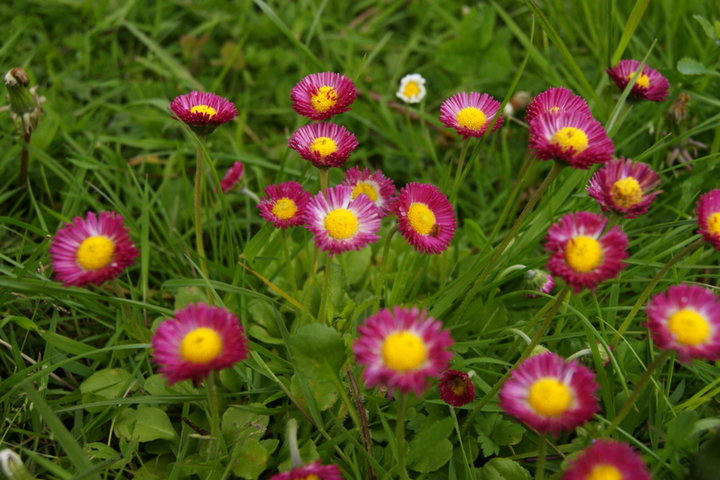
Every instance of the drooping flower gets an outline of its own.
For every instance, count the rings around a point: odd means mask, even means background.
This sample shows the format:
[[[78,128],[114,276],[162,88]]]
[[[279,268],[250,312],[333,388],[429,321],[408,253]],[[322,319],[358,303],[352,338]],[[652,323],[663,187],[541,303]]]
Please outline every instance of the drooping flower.
[[[435,186],[431,184],[409,183],[399,193],[395,209],[398,217],[398,225],[399,231],[413,247],[416,250],[423,253],[436,254],[443,252],[449,245],[457,226],[456,219],[452,206],[445,195]]]
[[[361,169],[358,167],[352,167],[347,172],[344,180],[342,184],[352,187],[352,197],[354,198],[360,195],[365,195],[375,204],[378,209],[378,214],[381,218],[390,213],[394,209],[396,189],[392,180],[384,175],[380,170],[372,171],[368,169]]]
[[[503,385],[499,395],[501,408],[522,422],[542,433],[556,433],[572,430],[590,419],[598,409],[598,402],[595,394],[599,386],[596,382],[594,373],[574,360],[568,361],[553,353],[549,352],[527,358],[511,372],[511,376]]]
[[[426,94],[426,89],[425,84],[427,80],[419,74],[415,73],[406,75],[400,80],[400,84],[396,96],[407,103],[420,103]]]
[[[534,290],[541,293],[549,294],[555,286],[555,282],[553,276],[542,270],[536,269],[531,269],[527,271],[525,278],[525,287],[529,290]],[[535,298],[539,295],[532,293],[528,293],[526,297],[531,298]]]
[[[453,354],[448,350],[453,341],[448,330],[443,330],[441,322],[429,316],[425,310],[421,311],[414,307],[409,309],[395,306],[392,310],[384,309],[369,318],[358,328],[359,337],[352,346],[358,363],[365,366],[362,376],[367,387],[381,386],[389,388],[397,388],[406,393],[411,391],[420,396],[428,386],[428,378],[438,377],[447,367]]]
[[[596,163],[604,163],[610,159],[614,151],[614,146],[601,124],[592,117],[582,112],[570,112],[548,113],[538,115],[530,121],[530,147],[534,150],[537,157],[542,160],[557,159],[565,161],[574,168],[585,169]]]
[[[152,337],[153,361],[160,366],[160,371],[167,379],[169,385],[190,378],[197,384],[212,371],[228,368],[246,358],[248,354],[248,346],[244,331],[237,317],[223,308],[199,303],[190,305],[175,312],[175,317],[162,322]]]
[[[622,60],[614,67],[605,70],[619,89],[624,90],[639,68],[643,69],[636,79],[635,83],[632,88],[631,92],[635,97],[653,101],[665,101],[668,95],[669,84],[665,77],[656,70],[635,60],[630,59]]]
[[[441,107],[440,121],[446,126],[454,129],[464,137],[482,137],[494,120],[501,104],[488,94],[475,92],[462,92],[452,96],[444,101]],[[503,119],[500,115],[493,127],[493,132],[502,125]]]
[[[278,184],[270,185],[265,188],[264,192],[266,196],[262,198],[258,204],[258,208],[262,217],[266,220],[272,223],[278,228],[286,228],[303,225],[305,221],[304,215],[306,211],[306,207],[310,199],[311,194],[303,189],[299,183],[293,181],[289,181]]]
[[[475,397],[475,391],[473,383],[467,373],[455,370],[447,370],[441,377],[439,385],[440,396],[443,401],[452,406],[457,407],[465,405],[473,401]]]
[[[336,465],[332,464],[328,465],[321,465],[319,461],[317,461],[310,464],[305,465],[280,474],[273,475],[269,480],[344,480],[339,469]]]
[[[316,120],[324,120],[350,109],[349,105],[355,100],[357,94],[355,86],[351,80],[345,76],[338,73],[324,72],[307,75],[292,88],[291,95],[294,110],[300,115]]]
[[[569,467],[564,471],[562,480],[653,480],[647,468],[640,455],[633,450],[629,445],[609,439],[601,439],[593,442],[591,446],[582,451],[577,457],[569,462]]]
[[[526,115],[526,121],[530,122],[534,118],[547,113],[553,114],[557,114],[565,112],[578,112],[591,116],[590,110],[586,102],[583,97],[573,94],[572,91],[562,87],[555,87],[542,92],[533,98],[527,108]]]
[[[313,196],[308,202],[305,217],[306,228],[313,233],[316,246],[321,250],[336,254],[351,250],[358,250],[379,239],[377,233],[380,227],[380,220],[377,207],[366,195],[360,195],[353,198],[352,193],[353,189],[345,185],[337,185]]]
[[[221,181],[220,184],[223,193],[226,193],[234,188],[237,184],[243,174],[244,169],[243,162],[237,161],[229,168],[224,177]]]
[[[720,189],[714,189],[700,196],[696,206],[696,212],[698,223],[700,228],[698,232],[719,251],[720,249]]]
[[[660,184],[660,177],[646,164],[628,159],[621,158],[616,160],[611,160],[605,164],[593,175],[587,186],[587,193],[601,204],[603,211],[616,211],[628,218],[634,218],[639,215],[646,213],[651,203],[661,191],[650,192]]]
[[[564,215],[558,222],[551,226],[545,240],[545,248],[552,255],[546,265],[551,274],[560,277],[577,292],[585,288],[593,289],[600,283],[616,276],[625,266],[623,261],[627,256],[628,239],[620,227],[616,226],[603,234],[603,230],[607,222],[607,218],[601,215],[583,211]]]
[[[676,350],[681,361],[687,362],[694,358],[700,358],[712,361],[720,360],[720,302],[713,292],[700,286],[682,284],[670,287],[666,292],[653,296],[646,308],[648,319],[647,326],[656,345],[662,349]]]
[[[212,93],[196,91],[190,93],[178,96],[171,102],[170,107],[176,116],[190,127],[197,133],[201,135],[208,135],[219,125],[233,120],[237,115],[237,111],[234,104],[222,97]]]
[[[338,167],[343,164],[358,145],[356,137],[344,127],[336,124],[322,122],[304,125],[294,132],[289,140],[289,146],[296,151],[302,158],[310,161],[318,168]]]
[[[50,251],[55,277],[66,285],[82,286],[88,284],[98,285],[121,274],[127,267],[133,264],[139,253],[133,244],[121,215],[115,212],[101,212],[97,215],[92,212],[88,212],[85,219],[76,216],[72,222],[64,225],[54,236],[50,247]]]

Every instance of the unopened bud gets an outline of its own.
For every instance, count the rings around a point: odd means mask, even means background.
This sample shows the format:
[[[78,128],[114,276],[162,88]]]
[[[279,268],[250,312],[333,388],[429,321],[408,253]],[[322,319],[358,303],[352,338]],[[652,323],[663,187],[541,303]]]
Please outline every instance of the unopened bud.
[[[506,105],[504,110],[505,116],[512,116],[525,108],[529,104],[531,100],[531,96],[529,92],[523,91],[519,91],[514,94]]]
[[[550,350],[546,347],[540,344],[534,347],[531,352],[529,356],[529,357],[533,357],[534,356],[539,355],[550,352]]]
[[[26,469],[20,457],[14,452],[8,449],[0,450],[0,467],[5,477],[10,480],[33,480],[34,478]]]
[[[538,269],[532,269],[527,271],[525,279],[525,287],[527,290],[531,290],[547,294],[551,292],[555,284],[553,277],[545,271]],[[536,298],[537,294],[527,294],[527,298]]]
[[[41,103],[45,100],[44,97],[39,97],[36,92],[37,86],[28,89],[30,81],[27,73],[23,68],[17,67],[12,69],[4,76],[4,81],[9,94],[11,117],[16,123],[17,127],[29,135],[38,123],[41,111]]]

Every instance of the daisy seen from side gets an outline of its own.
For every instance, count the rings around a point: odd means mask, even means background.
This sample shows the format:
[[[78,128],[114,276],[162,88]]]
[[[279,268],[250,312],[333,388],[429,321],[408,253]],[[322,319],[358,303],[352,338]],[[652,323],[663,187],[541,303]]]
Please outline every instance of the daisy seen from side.
[[[623,158],[619,158],[605,163],[591,178],[586,189],[589,195],[598,201],[603,211],[615,211],[627,218],[633,218],[646,213],[650,205],[661,191],[654,191],[661,182],[660,177],[646,164]]]
[[[397,198],[395,209],[398,219],[398,228],[401,233],[416,251],[429,254],[438,254],[446,250],[452,239],[457,226],[457,222],[453,208],[445,195],[435,186],[431,184],[410,183],[402,188]]]
[[[213,132],[218,125],[232,121],[237,115],[237,111],[233,103],[222,97],[213,93],[196,91],[190,93],[178,96],[171,102],[170,107],[176,116],[190,127],[199,135],[207,135]]]
[[[312,463],[299,467],[293,469],[287,472],[277,474],[270,477],[270,480],[344,480],[338,467],[335,464],[323,465],[318,461]]]
[[[355,86],[349,78],[339,73],[327,72],[309,74],[295,85],[291,91],[292,108],[300,115],[316,120],[325,120],[337,114],[347,111],[357,95]]]
[[[299,183],[291,181],[281,183],[267,186],[264,191],[265,195],[258,204],[258,208],[261,216],[266,220],[274,224],[276,228],[286,228],[303,225],[304,223],[304,216],[307,204],[311,196],[309,192],[305,191]]]
[[[406,103],[418,103],[422,101],[426,94],[426,79],[419,74],[413,73],[404,76],[400,81],[399,88],[395,95]]]
[[[226,193],[233,189],[236,186],[243,174],[244,168],[242,162],[238,161],[233,164],[228,170],[223,178],[220,183],[221,189],[223,193]]]
[[[616,66],[605,70],[620,90],[624,90],[637,71],[641,69],[632,88],[631,92],[634,97],[654,101],[663,101],[667,99],[669,87],[669,84],[666,78],[656,70],[633,59],[626,59],[620,61]]]
[[[576,95],[571,91],[562,87],[553,87],[535,96],[527,107],[526,114],[526,121],[530,121],[540,115],[547,114],[558,114],[564,112],[579,112],[591,116],[590,110],[586,102],[583,97]]]
[[[575,458],[570,460],[568,468],[563,473],[562,480],[653,480],[648,470],[640,455],[629,445],[616,441],[607,439],[593,440],[593,444],[584,450]]]
[[[720,252],[720,189],[714,189],[700,196],[696,206],[696,212],[699,228],[698,232]]]
[[[393,210],[395,202],[396,189],[392,180],[384,175],[380,170],[373,171],[365,168],[353,167],[347,170],[345,178],[342,183],[352,188],[352,197],[355,198],[359,195],[365,195],[375,204],[378,209],[378,214],[381,218],[389,214]]]
[[[358,145],[356,137],[344,127],[336,124],[322,122],[308,124],[301,127],[293,133],[288,142],[289,146],[296,151],[302,158],[310,161],[318,168],[338,167],[345,163],[348,158]]]
[[[462,137],[482,137],[486,132],[489,126],[494,122],[493,131],[499,128],[503,121],[502,115],[495,119],[501,104],[486,93],[481,94],[477,92],[461,92],[446,99],[441,106],[440,121],[447,127],[455,129]]]

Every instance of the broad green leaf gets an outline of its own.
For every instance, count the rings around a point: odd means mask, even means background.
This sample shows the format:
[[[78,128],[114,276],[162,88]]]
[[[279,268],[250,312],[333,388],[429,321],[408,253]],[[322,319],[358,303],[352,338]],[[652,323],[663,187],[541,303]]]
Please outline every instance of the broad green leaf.
[[[529,473],[518,463],[506,458],[493,458],[479,470],[479,480],[528,480],[531,478]]]
[[[264,433],[269,422],[270,416],[258,414],[236,406],[231,406],[223,413],[221,424],[221,429],[227,444],[232,445],[240,443],[251,437],[261,438]],[[263,408],[261,404],[256,404],[257,407]]]
[[[320,379],[311,378],[295,374],[292,376],[290,389],[292,394],[297,398],[300,403],[304,406],[304,391],[301,387],[300,382],[307,381],[308,385],[308,390],[311,392],[317,406],[322,411],[327,410],[333,406],[337,400],[338,396],[337,390],[335,386],[332,382]]]
[[[707,68],[704,64],[697,60],[689,57],[683,57],[678,61],[677,66],[677,70],[681,73],[685,75],[701,75],[711,73],[713,73],[713,71]]]
[[[205,292],[202,288],[194,286],[187,287],[183,287],[179,288],[175,297],[174,307],[176,311],[184,308],[191,304],[198,303],[207,303],[207,296]]]
[[[134,440],[140,442],[148,442],[160,439],[171,440],[175,440],[177,435],[166,413],[162,410],[156,407],[144,407],[137,410],[131,409],[124,410],[117,418],[115,428],[116,435],[127,440]]]
[[[290,349],[293,356],[296,369],[310,378],[326,378],[328,374],[335,374],[339,372],[346,360],[345,345],[340,334],[334,328],[321,324],[311,324],[300,327],[290,340]]]
[[[261,442],[256,438],[247,438],[232,451],[232,456],[235,463],[233,470],[233,474],[243,479],[256,480],[265,469],[269,458],[269,452]]]
[[[125,370],[116,368],[110,369],[103,369],[96,372],[81,383],[80,390],[83,394],[87,394],[91,393],[98,397],[105,399],[113,399],[122,397],[127,390],[135,385],[136,381],[130,373]]]
[[[414,471],[426,473],[436,471],[448,462],[452,456],[453,450],[452,445],[448,438],[454,427],[454,421],[450,416],[444,419],[436,421],[431,424],[418,433],[408,446],[409,455],[408,460],[409,467]]]

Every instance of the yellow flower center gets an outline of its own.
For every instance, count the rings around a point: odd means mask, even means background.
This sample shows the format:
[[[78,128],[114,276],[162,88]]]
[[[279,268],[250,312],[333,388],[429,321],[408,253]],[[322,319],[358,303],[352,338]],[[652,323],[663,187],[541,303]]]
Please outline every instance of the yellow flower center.
[[[565,256],[567,264],[576,272],[585,273],[594,270],[597,266],[601,264],[603,257],[603,250],[601,244],[593,238],[586,236],[578,236],[569,240],[566,246]]]
[[[472,130],[480,130],[486,122],[486,115],[480,109],[473,107],[466,107],[459,111],[456,118],[457,121],[460,126]]]
[[[367,196],[372,202],[377,202],[379,196],[377,190],[374,186],[367,182],[359,182],[353,189],[352,194],[352,198],[355,199],[359,195],[363,194]]]
[[[535,412],[541,415],[548,416],[557,416],[563,414],[571,405],[573,396],[569,388],[564,384],[554,378],[541,378],[533,383],[529,391],[528,402]]]
[[[648,76],[643,73],[641,73],[637,78],[635,85],[641,88],[645,89],[649,87],[650,81]],[[629,74],[625,77],[629,80],[631,80],[634,74],[634,72]]]
[[[407,82],[403,89],[403,95],[409,98],[412,98],[420,93],[420,88],[417,82],[410,81],[408,82]]]
[[[322,114],[337,104],[337,92],[332,86],[321,86],[318,90],[311,98],[311,102],[314,109]]]
[[[594,467],[588,476],[586,480],[623,480],[623,476],[621,472],[615,467],[611,465],[607,464],[599,464]]]
[[[708,218],[707,223],[707,227],[710,233],[715,236],[720,236],[720,212],[715,212]]]
[[[436,223],[436,218],[434,213],[426,204],[415,202],[410,205],[408,212],[408,220],[412,228],[420,235],[427,235],[431,233]]]
[[[347,209],[339,208],[328,213],[324,219],[324,225],[328,235],[335,239],[342,240],[347,239],[355,235],[359,228],[359,222],[357,217],[354,213]]]
[[[82,241],[76,253],[76,258],[79,265],[86,270],[97,270],[105,267],[112,263],[115,249],[115,245],[112,240],[104,236],[91,236]]]
[[[707,342],[710,335],[710,325],[708,321],[704,316],[692,309],[682,309],[671,315],[668,324],[668,328],[674,336],[676,341],[684,345],[692,346],[701,345]]]
[[[318,476],[314,474],[312,474],[302,477],[298,477],[297,480],[320,480],[322,479]]]
[[[271,211],[274,216],[280,219],[284,220],[292,218],[296,214],[298,209],[296,204],[291,198],[283,197],[275,201]]]
[[[405,372],[417,369],[423,365],[427,358],[427,348],[422,338],[416,334],[406,330],[393,333],[387,336],[382,346],[382,357],[385,364],[390,369],[402,372]]]
[[[455,377],[449,382],[449,386],[451,390],[455,395],[460,396],[465,394],[468,389],[467,385],[463,379],[459,377]]]
[[[559,145],[564,153],[573,148],[574,153],[578,154],[585,150],[588,146],[588,138],[583,130],[573,127],[564,127],[556,132],[551,138],[551,143]]]
[[[612,186],[610,192],[611,197],[616,204],[624,208],[629,208],[641,202],[643,198],[643,191],[638,181],[633,177],[625,177],[615,182]]]
[[[207,105],[196,105],[190,108],[190,113],[200,113],[206,115],[211,118],[215,116],[217,112],[214,108]]]
[[[328,137],[318,137],[313,140],[310,146],[310,150],[314,153],[318,154],[322,157],[326,157],[326,156],[336,152],[338,148],[336,142],[332,138]]]
[[[185,361],[196,364],[206,364],[214,360],[221,353],[223,345],[222,339],[216,330],[206,327],[198,327],[185,335],[180,344],[180,355]]]

